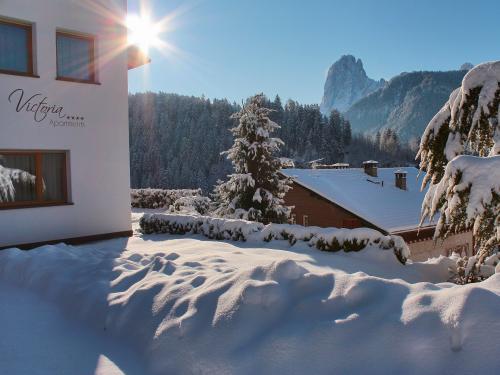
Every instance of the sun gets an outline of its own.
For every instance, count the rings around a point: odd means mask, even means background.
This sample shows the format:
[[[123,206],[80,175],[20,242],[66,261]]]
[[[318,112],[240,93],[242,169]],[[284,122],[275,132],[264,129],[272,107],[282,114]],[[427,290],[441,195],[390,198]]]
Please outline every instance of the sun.
[[[162,30],[160,23],[154,23],[148,15],[129,15],[126,20],[126,24],[128,31],[128,44],[138,46],[143,52],[147,53],[151,47],[158,47],[161,43],[160,34]]]

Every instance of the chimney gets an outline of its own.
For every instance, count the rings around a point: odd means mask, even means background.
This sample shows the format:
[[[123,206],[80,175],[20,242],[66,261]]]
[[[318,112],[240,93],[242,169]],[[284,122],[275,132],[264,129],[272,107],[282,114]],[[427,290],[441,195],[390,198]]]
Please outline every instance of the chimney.
[[[405,190],[407,190],[407,172],[403,170],[397,170],[395,173],[395,186],[400,189]]]
[[[378,162],[373,160],[369,160],[371,161],[367,161],[363,162],[364,172],[369,175],[373,177],[377,177],[378,176],[377,169]]]

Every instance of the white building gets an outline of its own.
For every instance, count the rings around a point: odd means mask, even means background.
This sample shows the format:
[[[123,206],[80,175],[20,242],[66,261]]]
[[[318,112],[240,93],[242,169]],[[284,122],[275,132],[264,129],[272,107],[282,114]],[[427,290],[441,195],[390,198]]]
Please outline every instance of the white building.
[[[126,28],[122,25],[126,15],[126,0],[0,0],[0,248],[16,245],[28,245],[63,240],[71,242],[129,235],[131,231],[130,214],[128,112],[128,92],[127,71],[137,62],[130,62],[126,41]]]

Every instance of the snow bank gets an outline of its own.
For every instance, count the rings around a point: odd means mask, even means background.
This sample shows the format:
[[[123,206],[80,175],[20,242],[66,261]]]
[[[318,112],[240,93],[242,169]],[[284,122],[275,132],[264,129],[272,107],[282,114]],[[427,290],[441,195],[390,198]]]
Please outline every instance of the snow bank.
[[[404,264],[410,255],[409,248],[401,237],[392,235],[386,236],[377,231],[368,228],[348,229],[309,227],[304,227],[299,225],[279,224],[270,224],[266,225],[256,222],[232,219],[225,219],[202,216],[153,213],[146,213],[140,220],[140,227],[144,234],[158,233],[183,234],[189,233],[200,234],[212,239],[245,241],[250,240],[262,241],[281,240],[287,240],[292,246],[298,241],[306,241],[311,246],[323,251],[358,251],[370,246],[377,246],[382,249],[392,249],[399,261]]]
[[[77,247],[61,245],[43,247],[29,253],[13,249],[0,252],[0,279],[34,291],[59,305],[65,314],[83,320],[91,327],[132,345],[148,364],[152,374],[337,374],[360,373],[383,374],[394,373],[417,374],[467,373],[494,374],[498,371],[500,346],[498,312],[500,308],[500,273],[484,282],[462,286],[421,282],[413,284],[403,280],[391,278],[391,274],[410,274],[417,264],[397,267],[397,261],[391,256],[378,265],[388,277],[382,278],[367,274],[363,259],[373,256],[382,257],[385,253],[369,246],[360,253],[341,253],[334,257],[315,251],[302,254],[272,248],[252,249],[240,242],[228,243],[188,238],[164,240],[159,234]]]

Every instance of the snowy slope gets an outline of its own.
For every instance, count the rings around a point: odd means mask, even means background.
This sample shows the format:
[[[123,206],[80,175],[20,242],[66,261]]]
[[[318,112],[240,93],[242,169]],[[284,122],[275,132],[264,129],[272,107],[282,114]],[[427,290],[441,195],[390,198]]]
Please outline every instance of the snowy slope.
[[[61,245],[43,247],[29,253],[13,249],[0,252],[0,280],[32,291],[59,306],[65,315],[81,321],[95,332],[102,331],[131,346],[148,363],[152,374],[322,374],[370,373],[375,374],[400,373],[416,374],[469,373],[495,374],[500,364],[498,357],[500,349],[498,312],[500,308],[500,273],[481,284],[458,286],[448,283],[432,283],[446,280],[448,260],[444,258],[402,266],[391,253],[369,248],[358,253],[324,253],[300,244],[290,247],[285,241],[233,243],[207,240],[201,237],[136,234],[132,239],[120,239],[76,247]],[[135,229],[140,214],[133,214]]]

